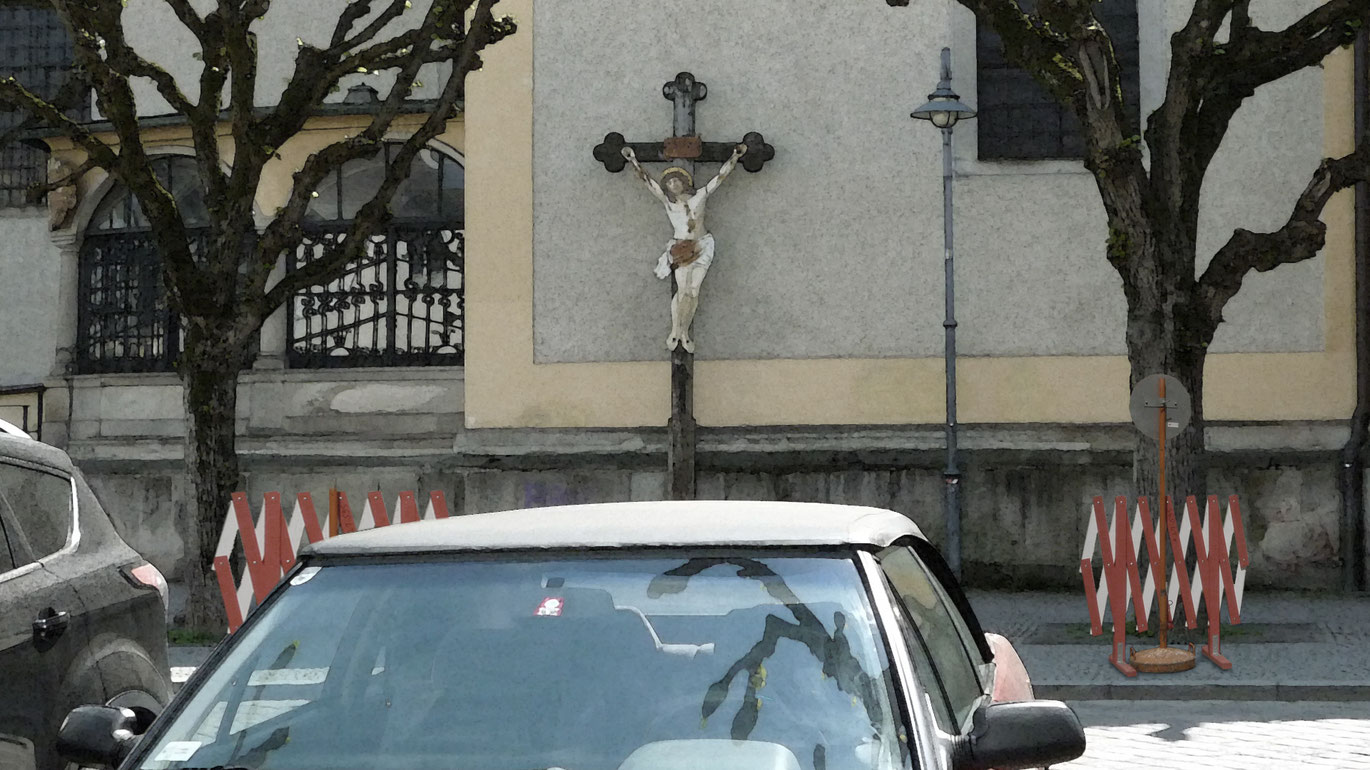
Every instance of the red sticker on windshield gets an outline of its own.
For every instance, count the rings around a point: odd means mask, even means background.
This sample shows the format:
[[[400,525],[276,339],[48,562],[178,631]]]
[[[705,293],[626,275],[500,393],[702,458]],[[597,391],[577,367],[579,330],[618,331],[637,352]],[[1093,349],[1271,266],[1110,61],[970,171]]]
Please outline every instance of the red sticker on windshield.
[[[561,616],[564,606],[564,600],[560,597],[546,597],[538,606],[534,616],[543,617],[556,617]]]

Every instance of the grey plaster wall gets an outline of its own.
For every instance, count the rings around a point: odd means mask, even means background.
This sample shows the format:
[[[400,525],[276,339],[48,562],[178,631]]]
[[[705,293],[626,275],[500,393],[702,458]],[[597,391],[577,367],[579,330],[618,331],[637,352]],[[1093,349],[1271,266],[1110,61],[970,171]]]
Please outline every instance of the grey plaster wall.
[[[49,238],[46,208],[0,209],[0,386],[41,383],[52,371],[58,342],[55,323],[50,319],[54,309],[53,298],[58,295],[60,272],[60,253]]]
[[[974,101],[974,20],[964,8],[930,0],[897,10],[877,4],[856,13],[841,3],[754,0],[747,3],[608,0],[574,4],[539,0],[535,5],[534,95],[535,355],[539,362],[663,359],[670,289],[650,272],[670,232],[659,206],[626,174],[608,175],[588,153],[612,129],[640,141],[669,135],[671,114],[658,89],[679,70],[690,70],[711,89],[698,114],[704,138],[723,141],[759,129],[777,149],[777,159],[760,175],[737,174],[715,197],[708,218],[719,244],[695,326],[701,358],[934,356],[940,353],[942,312],[940,143],[936,131],[906,118],[935,82],[938,49],[949,41],[956,47],[956,88]],[[976,160],[974,120],[957,129],[957,289],[962,351],[968,355],[1086,355],[1123,353],[1124,309],[1119,278],[1102,257],[1107,235],[1095,182],[1078,162],[990,163]],[[1205,187],[1200,254],[1209,255],[1238,227],[1267,230],[1283,219],[1322,155],[1322,70],[1315,68],[1261,90],[1240,113]],[[1323,345],[1322,258],[1248,279],[1213,347],[1219,351],[1318,351]],[[1143,116],[1163,95],[1169,32],[1184,22],[1191,0],[1171,0],[1142,8]],[[1286,24],[1314,2],[1261,0],[1252,12],[1265,27]]]

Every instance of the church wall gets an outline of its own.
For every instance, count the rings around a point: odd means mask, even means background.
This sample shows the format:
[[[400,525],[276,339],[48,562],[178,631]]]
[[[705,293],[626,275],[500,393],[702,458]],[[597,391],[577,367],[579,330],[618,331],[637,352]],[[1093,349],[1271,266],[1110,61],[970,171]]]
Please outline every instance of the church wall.
[[[4,246],[0,253],[0,352],[0,387],[40,384],[52,369],[57,342],[54,326],[44,322],[61,277],[58,250],[48,237],[47,208],[25,207],[14,209],[0,209],[0,232]]]
[[[936,423],[942,416],[940,148],[936,132],[905,117],[924,96],[908,84],[934,82],[937,47],[951,39],[966,58],[969,17],[935,2],[900,10],[873,4],[868,15],[805,4],[780,11],[760,2],[718,12],[733,23],[717,31],[674,22],[685,10],[664,2],[577,5],[525,0],[510,4],[522,32],[495,51],[470,88],[471,185],[487,191],[472,204],[468,427],[625,427],[665,423],[669,382],[664,346],[669,290],[649,272],[669,232],[660,208],[628,174],[609,175],[588,153],[609,129],[642,140],[669,134],[669,107],[657,89],[678,70],[689,69],[711,89],[698,111],[699,130],[709,140],[761,129],[778,155],[760,174],[736,173],[710,203],[709,224],[720,244],[697,315],[696,416],[704,426]],[[1075,164],[991,164],[974,161],[974,120],[958,129],[957,238],[961,416],[963,423],[1125,422],[1128,366],[1121,354],[1123,301],[1118,277],[1101,257],[1106,235],[1094,182]],[[1329,244],[1319,259],[1248,278],[1209,359],[1206,405],[1211,420],[1343,419],[1353,406],[1351,195],[1343,194],[1328,207]],[[1273,227],[1322,155],[1350,145],[1351,54],[1339,51],[1326,64],[1265,90],[1243,112],[1210,182],[1202,249],[1212,250],[1233,226]],[[1158,100],[1167,28],[1188,8],[1173,4],[1163,13],[1148,5],[1143,20],[1143,99]],[[956,87],[973,99],[974,66],[957,64]],[[1289,100],[1307,106],[1310,93],[1326,96],[1323,110],[1290,110]],[[672,35],[644,43],[644,29],[672,29]],[[796,94],[791,72],[804,74],[806,87]]]

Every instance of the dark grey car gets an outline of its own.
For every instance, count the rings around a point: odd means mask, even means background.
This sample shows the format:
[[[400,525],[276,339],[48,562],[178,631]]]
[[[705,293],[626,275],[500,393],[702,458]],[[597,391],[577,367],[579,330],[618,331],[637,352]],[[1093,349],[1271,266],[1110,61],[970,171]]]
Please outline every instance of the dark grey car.
[[[65,714],[79,704],[102,703],[127,707],[148,724],[170,699],[165,618],[166,584],[160,573],[123,542],[87,483],[64,452],[38,442],[0,422],[0,768],[7,770],[52,770],[68,766],[55,752],[55,736]]]

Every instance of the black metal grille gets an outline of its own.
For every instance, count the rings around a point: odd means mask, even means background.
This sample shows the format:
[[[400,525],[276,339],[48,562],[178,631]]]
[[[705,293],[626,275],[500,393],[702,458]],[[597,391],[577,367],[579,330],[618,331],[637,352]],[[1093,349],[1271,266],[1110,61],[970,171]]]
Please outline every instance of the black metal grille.
[[[1001,39],[986,25],[977,23],[977,109],[978,155],[983,160],[1033,160],[1057,158],[1076,159],[1085,157],[1084,141],[1074,112],[1062,106],[1028,74],[1005,60]],[[1095,8],[1095,16],[1109,33],[1121,68],[1124,97],[1135,125],[1139,125],[1139,56],[1137,6],[1136,0],[1103,0]],[[1020,0],[1025,10],[1035,8],[1035,0]]]
[[[369,241],[365,256],[347,267],[345,274],[327,284],[307,289],[292,297],[288,362],[291,367],[328,367],[464,364],[464,231],[456,227],[416,224],[392,226]],[[346,224],[313,224],[289,267],[293,270],[329,254],[345,237]]]
[[[171,371],[184,346],[180,318],[168,307],[162,277],[161,261],[149,232],[124,232],[110,235],[88,235],[83,242],[80,258],[77,368],[82,373],[135,372]],[[191,230],[198,250],[208,236],[208,230]]]
[[[48,100],[59,99],[72,67],[73,49],[65,28],[51,6],[45,3],[7,2],[0,6],[0,77],[12,77],[39,96]],[[0,147],[0,206],[26,206],[28,192],[32,185],[46,180],[46,154],[42,150],[10,140]],[[27,111],[6,109],[0,112],[0,135],[5,134],[29,118]],[[71,96],[75,103],[58,104],[77,120],[89,120],[89,103],[83,93]]]

